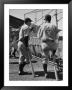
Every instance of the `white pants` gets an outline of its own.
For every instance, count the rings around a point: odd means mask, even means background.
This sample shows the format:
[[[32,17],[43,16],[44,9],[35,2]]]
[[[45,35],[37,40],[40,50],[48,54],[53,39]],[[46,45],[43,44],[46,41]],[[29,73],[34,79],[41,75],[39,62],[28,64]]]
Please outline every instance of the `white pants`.
[[[21,63],[25,62],[26,59],[28,62],[30,57],[31,59],[31,55],[29,49],[26,47],[25,46],[23,43],[24,42],[19,41],[18,44],[19,57],[19,63]]]

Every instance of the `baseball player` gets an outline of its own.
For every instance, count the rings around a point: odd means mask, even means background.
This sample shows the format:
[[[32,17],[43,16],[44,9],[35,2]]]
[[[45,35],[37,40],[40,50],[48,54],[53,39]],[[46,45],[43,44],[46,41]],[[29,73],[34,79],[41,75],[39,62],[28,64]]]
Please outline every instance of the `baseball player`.
[[[28,26],[24,23],[21,28],[19,34],[19,40],[18,44],[19,58],[19,75],[24,75],[25,73],[23,70],[24,66],[28,63],[29,63],[29,55],[28,57],[29,53],[28,46],[29,34],[29,30]]]
[[[45,19],[45,21],[44,25],[41,26],[39,32],[38,31],[38,36],[42,41],[41,45],[43,52],[42,51],[42,56],[45,56],[47,58],[42,60],[44,61],[42,62],[43,64],[43,68],[45,73],[45,77],[47,77],[47,66],[49,55],[48,56],[49,51],[52,51],[53,57],[56,51],[58,43],[57,45],[57,35],[58,31],[56,32],[57,31],[53,32],[52,30],[57,30],[57,27],[54,25],[52,25],[51,20],[51,15],[47,14],[45,17],[44,21]]]

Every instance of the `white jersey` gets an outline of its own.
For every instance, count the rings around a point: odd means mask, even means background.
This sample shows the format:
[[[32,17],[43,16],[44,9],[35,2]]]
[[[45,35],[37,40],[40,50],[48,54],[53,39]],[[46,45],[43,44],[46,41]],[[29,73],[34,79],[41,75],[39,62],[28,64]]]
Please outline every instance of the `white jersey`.
[[[54,28],[56,28],[56,26],[51,24],[52,23],[45,23],[44,25],[40,27],[38,34],[38,38],[39,37],[43,40],[48,39],[46,38],[53,40],[53,38],[56,36],[53,35],[54,33],[53,34],[51,33]]]
[[[21,28],[19,34],[19,40],[23,38],[25,36],[27,36],[29,29],[27,25],[25,23]]]
[[[44,25],[40,27],[40,29],[38,33],[38,37],[41,38],[41,41],[48,40],[46,39],[50,40],[54,40],[54,42],[46,42],[48,43],[42,42],[41,45],[43,49],[46,47],[52,48],[53,49],[57,48],[57,45],[58,41],[57,36],[58,30],[56,26],[51,24],[52,23],[45,23]]]

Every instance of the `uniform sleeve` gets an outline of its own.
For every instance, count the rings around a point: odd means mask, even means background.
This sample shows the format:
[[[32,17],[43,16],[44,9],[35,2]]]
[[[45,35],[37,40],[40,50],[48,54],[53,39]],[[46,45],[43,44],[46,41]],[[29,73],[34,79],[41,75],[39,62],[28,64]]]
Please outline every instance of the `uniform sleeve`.
[[[19,34],[19,40],[23,38],[24,36],[23,27],[21,27]]]

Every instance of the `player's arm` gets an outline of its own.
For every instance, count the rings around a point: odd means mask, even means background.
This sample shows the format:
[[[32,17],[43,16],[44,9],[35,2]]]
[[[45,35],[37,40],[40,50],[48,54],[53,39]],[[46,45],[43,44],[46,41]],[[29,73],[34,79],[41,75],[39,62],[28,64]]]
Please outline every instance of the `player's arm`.
[[[19,33],[19,40],[22,41],[23,41],[24,35],[24,31],[22,26]]]

